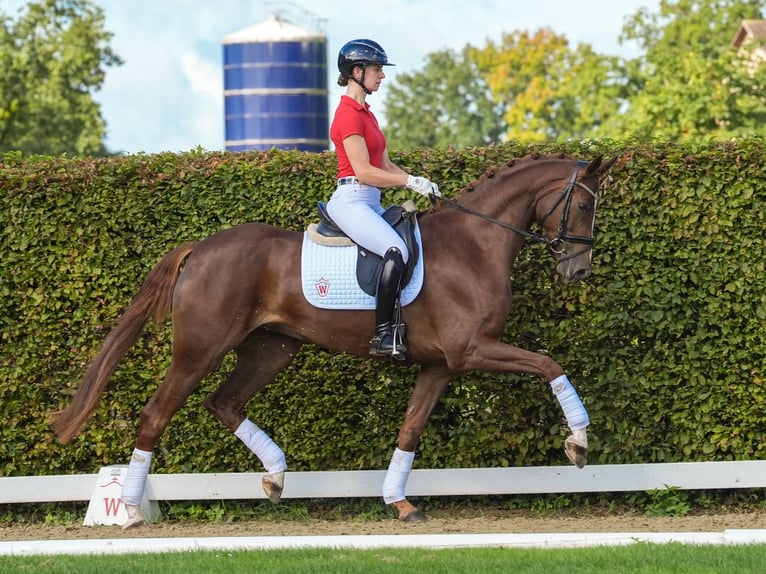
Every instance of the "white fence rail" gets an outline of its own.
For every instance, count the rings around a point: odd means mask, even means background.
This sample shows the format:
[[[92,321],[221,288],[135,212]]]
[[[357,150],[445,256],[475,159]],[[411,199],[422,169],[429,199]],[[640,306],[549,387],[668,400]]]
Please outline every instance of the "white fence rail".
[[[610,465],[592,465],[580,470],[570,466],[506,468],[422,469],[413,470],[407,484],[408,497],[433,496],[612,492],[661,490],[673,487],[680,490],[694,490],[766,488],[766,461],[722,461],[705,462]],[[202,473],[198,474],[149,474],[146,491],[148,499],[158,501],[185,500],[266,499],[261,487],[262,473]],[[335,498],[380,497],[385,471],[380,470],[356,471],[286,472],[283,498]],[[81,501],[90,500],[99,474],[57,475],[0,478],[0,504]]]

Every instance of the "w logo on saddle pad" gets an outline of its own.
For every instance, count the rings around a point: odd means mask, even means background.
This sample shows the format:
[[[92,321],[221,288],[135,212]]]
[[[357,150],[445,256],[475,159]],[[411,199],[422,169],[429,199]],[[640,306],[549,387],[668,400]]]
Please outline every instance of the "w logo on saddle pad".
[[[316,225],[312,225],[304,234],[301,261],[301,278],[303,294],[309,303],[316,307],[326,309],[375,309],[374,289],[370,285],[366,285],[366,290],[359,285],[360,273],[356,266],[359,255],[359,247],[348,239],[335,237],[329,238],[330,245],[325,244],[327,238],[321,238],[322,244],[311,239],[317,235]],[[422,246],[419,228],[415,217],[413,217],[415,253],[410,254],[415,261],[415,265],[408,283],[403,288],[401,294],[401,305],[406,306],[416,298],[422,287],[424,274]]]

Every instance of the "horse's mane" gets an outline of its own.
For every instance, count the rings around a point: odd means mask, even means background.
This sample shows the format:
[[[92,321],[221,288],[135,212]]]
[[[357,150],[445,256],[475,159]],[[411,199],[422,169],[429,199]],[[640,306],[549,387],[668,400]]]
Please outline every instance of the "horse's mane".
[[[476,179],[465,185],[458,194],[450,199],[459,202],[461,198],[471,193],[478,187],[482,185],[486,180],[491,179],[504,172],[521,164],[540,160],[551,159],[567,159],[576,160],[574,156],[565,153],[547,154],[542,154],[538,152],[534,152],[521,157],[514,158],[507,160],[504,164],[490,166]],[[425,211],[434,212],[446,207],[443,202],[438,202]]]

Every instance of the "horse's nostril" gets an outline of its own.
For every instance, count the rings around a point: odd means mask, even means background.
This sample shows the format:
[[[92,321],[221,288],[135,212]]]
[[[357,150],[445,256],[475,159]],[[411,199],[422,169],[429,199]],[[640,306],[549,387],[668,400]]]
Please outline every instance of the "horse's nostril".
[[[580,269],[575,272],[574,276],[575,280],[583,280],[588,278],[591,274],[590,270],[588,269]]]

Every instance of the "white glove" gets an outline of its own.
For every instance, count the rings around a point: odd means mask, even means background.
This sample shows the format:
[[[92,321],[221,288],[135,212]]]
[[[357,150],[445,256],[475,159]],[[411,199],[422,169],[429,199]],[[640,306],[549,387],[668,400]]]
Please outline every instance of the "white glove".
[[[441,194],[437,185],[424,177],[417,177],[409,175],[407,180],[406,187],[407,188],[428,197],[441,197]]]

